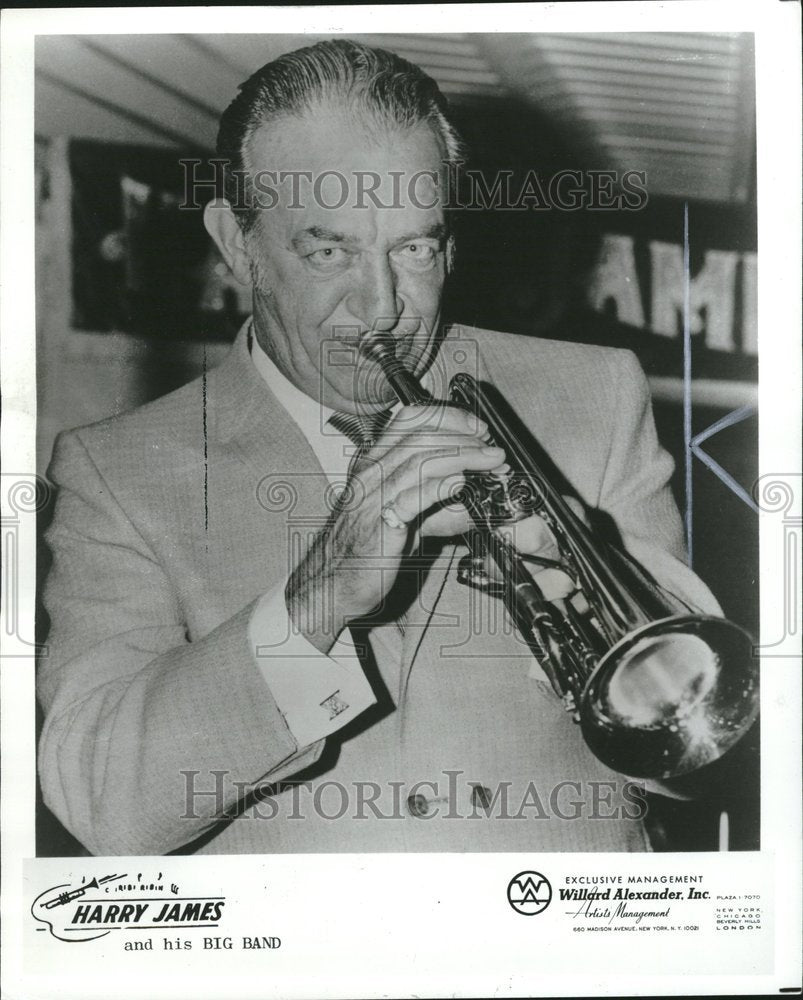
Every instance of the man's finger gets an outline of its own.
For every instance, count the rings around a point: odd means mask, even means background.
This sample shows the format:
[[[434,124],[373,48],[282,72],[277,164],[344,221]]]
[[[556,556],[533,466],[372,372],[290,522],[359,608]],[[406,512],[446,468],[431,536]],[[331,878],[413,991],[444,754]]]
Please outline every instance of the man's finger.
[[[451,510],[462,510],[465,515],[464,508],[455,506],[455,498],[464,484],[464,476],[459,473],[440,479],[431,479],[416,483],[411,488],[401,490],[389,499],[389,504],[405,522],[409,523],[436,504],[449,504]]]
[[[541,590],[545,599],[551,601],[569,597],[576,589],[568,575],[560,570],[551,568],[547,568],[532,576]]]
[[[546,558],[558,558],[558,549],[553,534],[541,516],[535,514],[517,522],[501,525],[498,530],[499,534],[512,544],[520,553],[528,555],[542,555]]]
[[[425,432],[432,434],[466,434],[484,436],[488,431],[487,424],[476,416],[461,409],[441,404],[435,404],[428,406],[413,406],[403,407],[395,414],[382,435],[390,442],[415,433]]]
[[[421,523],[421,535],[447,538],[462,535],[470,529],[473,523],[469,514],[461,504],[456,506],[438,507]]]
[[[464,443],[459,446],[450,446],[433,450],[426,454],[417,453],[408,455],[395,469],[386,471],[383,487],[391,495],[408,490],[419,490],[431,500],[419,507],[419,511],[437,500],[449,500],[449,494],[437,495],[431,493],[432,486],[450,476],[468,471],[489,471],[499,465],[505,454],[499,449],[483,445],[475,439],[464,439]]]

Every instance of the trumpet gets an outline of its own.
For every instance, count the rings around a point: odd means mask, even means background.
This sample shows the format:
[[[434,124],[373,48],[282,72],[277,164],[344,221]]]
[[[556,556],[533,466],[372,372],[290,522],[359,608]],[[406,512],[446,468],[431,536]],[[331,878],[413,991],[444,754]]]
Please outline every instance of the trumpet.
[[[450,381],[447,405],[456,405],[474,414],[488,425],[491,440],[505,451],[510,472],[500,475],[468,473],[458,497],[470,514],[473,526],[466,537],[469,552],[458,564],[458,581],[500,598],[520,636],[533,653],[594,755],[613,770],[641,778],[670,778],[689,773],[719,759],[748,732],[759,712],[759,678],[750,635],[727,619],[701,614],[659,585],[633,558],[590,529],[543,473],[535,460],[536,443],[521,429],[515,432],[483,384],[466,373],[457,373]],[[362,339],[360,353],[377,364],[403,405],[438,403],[397,358],[392,336],[375,332]],[[500,527],[533,515],[541,516],[557,541],[558,561],[520,554]],[[570,598],[547,600],[537,582],[537,572],[548,565],[561,569],[571,580],[575,592]]]

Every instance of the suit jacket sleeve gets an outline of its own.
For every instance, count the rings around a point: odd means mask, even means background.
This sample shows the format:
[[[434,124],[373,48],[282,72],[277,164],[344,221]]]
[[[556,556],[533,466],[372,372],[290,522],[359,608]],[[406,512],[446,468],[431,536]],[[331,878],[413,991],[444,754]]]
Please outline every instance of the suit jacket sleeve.
[[[615,356],[620,362],[619,375],[610,381],[615,388],[613,403],[617,415],[601,489],[600,508],[613,517],[626,548],[664,587],[701,612],[721,615],[719,605],[707,587],[687,566],[682,522],[670,488],[670,480],[674,467],[673,458],[659,445],[655,427],[648,384],[637,358],[629,351],[617,351]]]
[[[262,779],[274,780],[309,763],[320,753],[321,744],[300,751],[257,666],[247,636],[255,600],[200,640],[190,643],[174,591],[152,552],[109,490],[76,431],[60,436],[49,475],[60,489],[53,522],[47,537],[54,559],[43,599],[52,623],[46,653],[39,664],[38,693],[47,716],[40,743],[40,773],[45,802],[76,837],[94,854],[162,854],[194,840]],[[187,788],[208,792],[188,801]]]

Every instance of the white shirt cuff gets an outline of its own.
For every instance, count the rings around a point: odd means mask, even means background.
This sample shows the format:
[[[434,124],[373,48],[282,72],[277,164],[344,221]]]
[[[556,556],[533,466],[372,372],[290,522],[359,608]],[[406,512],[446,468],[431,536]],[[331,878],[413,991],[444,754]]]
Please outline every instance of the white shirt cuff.
[[[290,731],[301,749],[336,732],[376,702],[376,698],[364,672],[348,629],[341,633],[328,655],[323,654],[295,629],[289,617],[284,598],[284,585],[265,594],[256,605],[249,626],[249,639],[257,664]]]

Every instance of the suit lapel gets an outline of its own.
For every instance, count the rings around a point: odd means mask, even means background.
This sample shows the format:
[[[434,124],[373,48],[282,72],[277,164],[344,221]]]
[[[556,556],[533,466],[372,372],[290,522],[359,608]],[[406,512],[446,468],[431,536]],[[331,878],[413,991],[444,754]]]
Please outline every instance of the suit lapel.
[[[304,511],[311,517],[319,516],[325,509],[325,490],[320,489],[321,478],[324,474],[314,451],[294,420],[276,398],[255,367],[248,351],[247,328],[242,328],[226,361],[212,374],[220,376],[210,388],[210,412],[214,414],[214,432],[220,443],[232,445],[246,464],[256,473],[284,478],[298,494],[292,509],[295,515],[301,516]],[[303,506],[307,500],[311,506]]]
[[[271,554],[285,560],[278,565],[277,574],[287,573],[302,557],[312,536],[325,524],[331,509],[332,496],[328,480],[310,444],[291,416],[279,402],[254,366],[248,351],[247,328],[242,329],[223,364],[209,375],[208,404],[210,439],[245,470],[245,488],[249,495],[241,500],[252,510],[263,536],[263,545],[255,544],[262,554],[267,547]]]

